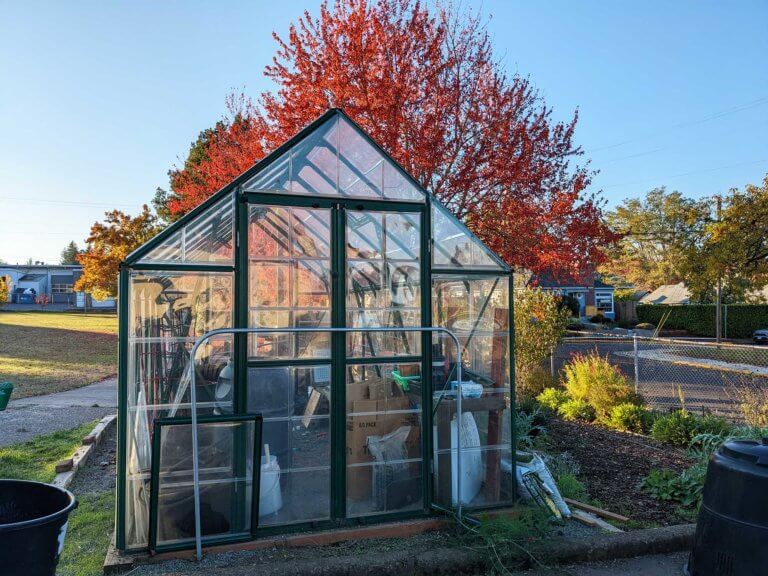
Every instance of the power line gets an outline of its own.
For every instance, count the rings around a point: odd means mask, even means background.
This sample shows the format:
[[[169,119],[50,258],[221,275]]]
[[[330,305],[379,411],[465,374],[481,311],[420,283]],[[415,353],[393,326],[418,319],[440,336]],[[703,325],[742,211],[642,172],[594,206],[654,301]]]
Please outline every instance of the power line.
[[[723,166],[692,171],[678,174],[639,181],[620,183],[602,186],[601,188],[612,188],[631,185],[641,184],[682,177],[703,173],[712,172],[720,170],[763,163],[768,163],[768,160],[765,159],[759,160],[744,162]]]
[[[585,151],[587,154],[603,150],[619,147],[628,144],[671,132],[679,129],[697,125],[715,120],[725,116],[754,108],[768,104],[768,95],[744,104],[738,105],[694,120],[677,123],[665,129],[638,137],[629,139],[612,144],[590,149]]]
[[[54,200],[35,198],[24,197],[2,196],[0,200],[5,201],[16,201],[28,203],[39,203],[57,205],[88,206],[114,208],[119,207],[127,207],[136,208],[148,202],[137,204],[124,204],[102,203],[58,200]]]

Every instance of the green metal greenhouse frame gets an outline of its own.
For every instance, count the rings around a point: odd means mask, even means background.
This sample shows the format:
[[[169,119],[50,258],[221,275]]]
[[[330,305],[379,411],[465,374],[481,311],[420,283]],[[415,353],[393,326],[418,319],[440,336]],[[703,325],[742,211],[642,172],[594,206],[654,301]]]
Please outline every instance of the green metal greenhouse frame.
[[[262,318],[252,303],[254,285],[249,285],[254,274],[251,233],[256,206],[261,210],[319,211],[329,217],[328,252],[317,267],[327,266],[329,304],[318,315],[328,314],[324,326],[347,327],[357,308],[348,312],[351,276],[350,219],[371,213],[382,221],[405,222],[405,230],[418,230],[418,254],[411,254],[410,269],[418,269],[418,283],[412,293],[418,294],[418,305],[411,311],[416,326],[435,327],[435,285],[459,300],[465,296],[477,317],[462,319],[467,349],[476,332],[491,342],[492,353],[503,366],[492,368],[502,375],[494,379],[477,373],[483,396],[496,394],[502,399],[496,421],[503,423],[496,445],[472,444],[487,462],[493,452],[494,464],[501,468],[506,454],[508,469],[490,472],[504,477],[504,498],[480,503],[464,502],[468,509],[482,509],[512,505],[515,499],[514,427],[513,294],[511,270],[450,213],[341,110],[330,109],[301,132],[131,254],[121,265],[119,280],[119,401],[116,524],[116,547],[121,550],[146,550],[159,533],[156,524],[167,512],[158,511],[160,472],[159,437],[152,438],[152,421],[164,426],[188,423],[182,383],[185,370],[203,370],[196,365],[168,364],[167,350],[185,351],[196,336],[212,328],[247,328],[253,326],[252,318]],[[450,459],[454,449],[453,431],[449,422],[448,466],[451,476],[448,501],[439,502],[435,491],[438,466],[436,404],[452,396],[445,388],[435,389],[438,345],[430,333],[423,332],[412,350],[406,341],[407,353],[350,355],[350,341],[346,333],[330,333],[327,356],[305,356],[295,351],[291,356],[258,357],[253,350],[259,347],[245,334],[236,334],[217,349],[232,367],[230,404],[216,405],[223,370],[208,376],[213,398],[200,413],[199,422],[210,423],[241,422],[249,418],[249,392],[260,369],[303,370],[316,376],[323,365],[329,367],[327,410],[329,464],[328,518],[263,525],[259,516],[250,518],[250,527],[234,534],[230,528],[217,535],[209,530],[205,545],[242,541],[273,534],[397,520],[444,513],[462,494],[455,495],[455,470]],[[349,381],[352,368],[381,372],[382,366],[407,364],[419,369],[420,398],[407,408],[418,421],[419,441],[420,499],[406,511],[386,510],[349,516],[347,423],[357,413],[349,410],[346,387],[367,381]],[[181,338],[174,331],[144,334],[142,326],[156,326],[145,319],[174,323],[180,312],[173,306],[190,298],[173,280],[185,274],[232,286],[229,291],[220,290],[229,312],[220,313],[219,325],[199,327],[192,320]],[[218,237],[232,256],[221,259],[210,250],[189,247],[207,223],[207,214],[225,213],[223,222],[233,230],[230,244]],[[335,184],[328,180],[331,193],[305,183],[296,192],[299,170],[324,158],[330,167],[335,161]],[[275,174],[288,174],[288,189],[275,187],[261,189],[253,185]],[[195,541],[187,535],[157,545],[158,550],[192,548]],[[236,504],[258,510],[258,503],[246,503],[242,484],[233,489],[231,528]],[[285,468],[277,473],[278,485],[300,477],[301,468]],[[377,254],[382,262],[380,276],[371,285],[383,291],[385,268],[390,265],[382,248]],[[449,232],[443,237],[435,237],[433,218],[440,218]],[[201,299],[183,309],[186,318],[200,314]],[[149,301],[154,306],[162,300],[167,308],[145,313],[139,308]],[[464,414],[458,413],[455,433],[463,438]],[[247,462],[234,463],[237,476],[247,476]],[[450,389],[450,355],[446,351],[444,360],[447,385]],[[390,238],[388,230],[375,229],[383,247]],[[285,429],[293,433],[291,426],[303,417],[289,414]],[[343,129],[356,147],[344,152]],[[264,416],[264,431],[259,430],[259,442],[268,435],[269,417]],[[491,423],[478,427],[477,435],[485,434],[489,442]],[[317,479],[326,473],[309,467],[308,477]],[[148,397],[158,391],[161,401],[150,405]],[[169,478],[186,477],[186,468],[175,471]],[[375,315],[376,307],[370,307],[359,315]],[[498,356],[497,342],[504,342],[503,357]],[[212,287],[206,294],[208,307],[212,307]],[[373,343],[363,342],[362,350],[374,350]],[[250,463],[254,477],[257,463],[255,454]],[[239,434],[233,434],[233,450],[237,450]],[[351,184],[342,190],[343,173]],[[284,313],[293,318],[298,305]],[[275,340],[269,349],[278,349],[281,341]],[[497,313],[493,321],[488,321],[488,311]],[[398,311],[400,322],[408,315]],[[209,228],[218,234],[215,223]],[[456,248],[450,255],[447,246]],[[283,324],[268,324],[275,329]]]

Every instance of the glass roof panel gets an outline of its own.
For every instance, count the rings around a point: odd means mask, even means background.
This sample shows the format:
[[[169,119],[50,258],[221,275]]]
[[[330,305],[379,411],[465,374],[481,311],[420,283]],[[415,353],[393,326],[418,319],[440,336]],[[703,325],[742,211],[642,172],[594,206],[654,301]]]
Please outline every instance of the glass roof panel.
[[[197,215],[187,224],[169,236],[139,260],[140,263],[232,263],[234,258],[234,210],[232,194],[227,194],[224,198],[203,212]]]
[[[425,195],[399,168],[352,123],[341,114],[337,114],[325,122],[261,170],[243,185],[244,191],[273,192],[315,196],[341,196],[351,198],[369,198],[425,202]]]
[[[432,268],[442,268],[506,270],[506,268],[500,260],[453,215],[444,207],[436,202],[432,202],[432,239],[433,243],[432,262]]]

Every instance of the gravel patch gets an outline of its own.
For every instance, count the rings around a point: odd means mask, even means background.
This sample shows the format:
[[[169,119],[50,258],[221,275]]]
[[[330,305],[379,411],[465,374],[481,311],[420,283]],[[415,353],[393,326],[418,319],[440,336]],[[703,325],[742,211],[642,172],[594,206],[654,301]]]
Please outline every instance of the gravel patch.
[[[32,440],[36,437],[61,430],[70,429],[89,421],[100,419],[109,414],[115,412],[114,408],[106,407],[93,407],[75,406],[64,408],[53,408],[38,406],[17,408],[10,408],[0,413],[0,447]]]
[[[205,556],[200,564],[186,560],[170,560],[155,564],[140,565],[131,572],[131,576],[189,576],[214,573],[218,576],[245,576],[255,566],[265,567],[271,564],[276,565],[288,562],[300,564],[316,562],[319,567],[332,559],[361,558],[381,559],[393,554],[415,557],[431,550],[468,550],[452,529],[416,535],[401,539],[396,538],[353,541],[324,546],[295,548],[287,547],[274,547],[261,550],[218,553]],[[556,540],[562,538],[571,540],[592,538],[600,531],[569,520],[564,526],[554,526],[548,541]]]
[[[100,443],[91,454],[85,466],[79,469],[69,489],[76,495],[107,492],[115,490],[116,477],[117,433],[117,427],[114,423],[103,436]]]

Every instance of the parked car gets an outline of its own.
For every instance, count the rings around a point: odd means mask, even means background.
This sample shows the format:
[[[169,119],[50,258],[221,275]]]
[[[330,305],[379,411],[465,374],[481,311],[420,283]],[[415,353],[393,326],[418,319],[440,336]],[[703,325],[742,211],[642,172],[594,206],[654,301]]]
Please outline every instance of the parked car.
[[[759,329],[755,331],[754,330],[752,338],[755,344],[768,344],[768,329]]]

